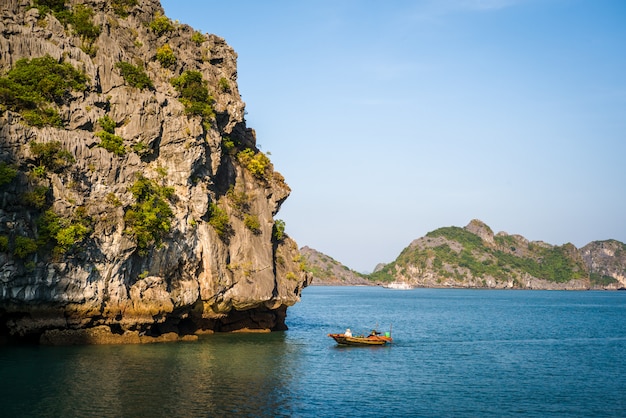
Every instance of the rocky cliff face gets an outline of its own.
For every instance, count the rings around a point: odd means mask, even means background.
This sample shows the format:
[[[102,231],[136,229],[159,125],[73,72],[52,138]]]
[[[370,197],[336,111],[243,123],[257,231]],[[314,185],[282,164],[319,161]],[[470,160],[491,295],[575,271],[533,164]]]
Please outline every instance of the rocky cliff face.
[[[626,244],[620,242],[615,240],[607,240],[605,241],[595,241],[588,244],[581,248],[580,252],[590,272],[590,276],[594,278],[598,285],[597,287],[614,288],[626,288]]]
[[[291,190],[256,146],[255,133],[245,125],[244,105],[237,89],[236,53],[221,38],[202,34],[166,18],[158,0],[131,0],[37,1],[33,9],[29,0],[4,0],[0,8],[0,196],[0,338],[59,343],[145,342],[172,339],[208,332],[246,329],[285,330],[286,308],[297,302],[309,278],[302,268],[297,244],[284,234],[284,223],[273,219]],[[84,85],[46,96],[46,73],[40,85],[44,102],[16,97],[23,84],[15,68],[47,56],[56,64],[67,64],[85,77]]]
[[[626,289],[626,249],[624,244],[614,241],[593,242],[579,250],[573,245],[554,246],[540,241],[531,242],[519,235],[510,235],[504,232],[494,234],[490,227],[478,220],[472,220],[465,228],[453,227],[440,228],[412,242],[398,257],[395,261],[378,269],[371,275],[371,279],[385,282],[396,281],[422,287],[463,287],[478,288],[561,289],[579,290],[588,289]]]

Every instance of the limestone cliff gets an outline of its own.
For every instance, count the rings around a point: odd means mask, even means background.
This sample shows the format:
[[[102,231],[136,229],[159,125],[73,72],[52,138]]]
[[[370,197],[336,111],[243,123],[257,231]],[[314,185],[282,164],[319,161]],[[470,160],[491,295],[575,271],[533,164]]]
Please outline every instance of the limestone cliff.
[[[531,242],[519,235],[510,235],[504,232],[494,234],[490,227],[478,220],[473,220],[464,228],[446,227],[430,232],[424,237],[415,240],[399,255],[395,261],[377,269],[369,278],[375,281],[407,283],[412,286],[427,287],[511,288],[526,289],[617,289],[626,288],[626,253],[624,244],[614,241],[593,242],[579,250],[572,244],[556,246],[539,241]]]
[[[273,219],[291,190],[256,146],[255,132],[245,125],[245,107],[237,88],[236,53],[219,37],[200,33],[165,17],[158,0],[89,0],[55,1],[3,0],[0,11],[0,339],[19,339],[52,343],[147,342],[173,339],[205,332],[247,329],[284,330],[287,307],[297,302],[309,279],[302,266],[297,244],[284,233],[284,222]],[[32,87],[33,74],[38,74],[40,82]],[[48,88],[58,82],[64,90]]]
[[[626,288],[626,244],[615,240],[606,240],[604,241],[594,241],[586,245],[580,249],[581,254],[589,270],[590,275],[597,284],[597,287],[616,288]]]

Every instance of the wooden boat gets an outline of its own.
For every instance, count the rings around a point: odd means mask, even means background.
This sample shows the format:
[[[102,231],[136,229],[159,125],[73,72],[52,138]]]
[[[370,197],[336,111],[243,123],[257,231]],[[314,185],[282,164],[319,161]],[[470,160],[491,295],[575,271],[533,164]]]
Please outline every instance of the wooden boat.
[[[392,337],[391,339],[390,333],[381,334],[377,333],[373,333],[367,336],[347,336],[344,334],[331,334],[333,333],[327,335],[332,338],[340,345],[362,346],[373,345],[384,345],[392,342]]]

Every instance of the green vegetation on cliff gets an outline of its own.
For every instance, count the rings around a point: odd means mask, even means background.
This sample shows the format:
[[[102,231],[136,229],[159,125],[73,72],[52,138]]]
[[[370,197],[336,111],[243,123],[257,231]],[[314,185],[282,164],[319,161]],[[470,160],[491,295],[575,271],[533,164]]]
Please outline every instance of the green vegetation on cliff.
[[[176,63],[177,59],[172,49],[169,44],[165,44],[157,49],[156,58],[160,63],[162,67],[167,68],[174,66]]]
[[[271,163],[268,157],[260,151],[256,153],[251,148],[247,148],[237,154],[237,158],[242,165],[248,169],[252,175],[259,179],[267,179],[267,176],[271,168]]]
[[[81,4],[74,5],[72,9],[67,8],[64,1],[58,0],[34,0],[34,6],[39,10],[41,18],[50,13],[55,16],[57,20],[63,24],[66,29],[71,28],[72,33],[79,36],[83,43],[81,48],[84,52],[93,57],[96,53],[96,48],[93,47],[93,43],[97,39],[101,32],[101,27],[93,23],[92,19],[94,15],[94,11],[91,7]]]
[[[124,146],[124,139],[114,134],[116,125],[114,120],[108,116],[104,116],[98,120],[98,123],[102,129],[94,134],[101,140],[98,146],[103,148],[112,153],[119,156],[125,155],[126,149]]]
[[[139,2],[136,0],[112,0],[111,5],[115,13],[119,16],[124,18],[128,16],[130,11],[132,7],[136,6]]]
[[[126,150],[123,144],[123,138],[106,131],[100,131],[95,134],[100,140],[99,146],[116,155],[121,156],[125,155]]]
[[[72,215],[63,216],[51,209],[53,190],[50,184],[50,176],[64,173],[66,169],[75,163],[75,158],[70,152],[64,149],[59,141],[54,141],[42,143],[33,141],[29,143],[33,168],[26,174],[29,180],[28,187],[21,192],[21,204],[26,212],[31,213],[30,220],[31,224],[23,232],[12,234],[12,245],[8,235],[5,247],[5,252],[12,248],[12,253],[27,264],[33,266],[34,260],[26,261],[32,254],[38,253],[42,256],[47,256],[51,253],[55,256],[65,253],[73,249],[88,236],[92,229],[92,220],[86,214],[85,208],[81,206],[73,208]],[[17,175],[18,170],[13,170],[13,173],[9,172],[8,177]],[[30,230],[31,236],[22,235]]]
[[[51,126],[62,127],[62,121],[57,110],[49,105],[53,103],[60,106],[69,98],[71,91],[85,91],[87,79],[85,74],[77,70],[70,63],[60,63],[49,55],[41,57],[30,59],[21,59],[16,62],[15,67],[10,70],[5,77],[0,77],[0,111],[7,109],[19,112],[31,126]]]
[[[244,225],[251,231],[256,235],[260,234],[261,232],[260,225],[261,227],[260,222],[257,216],[252,214],[248,214],[244,215]]]
[[[230,92],[231,89],[230,84],[228,81],[225,77],[221,77],[218,83],[218,84],[220,91],[225,92]]]
[[[74,8],[70,21],[72,25],[74,33],[82,37],[82,39],[92,44],[99,35],[102,29],[98,26],[93,24],[92,17],[93,19],[94,12],[92,8],[77,3]]]
[[[286,225],[284,220],[278,219],[276,219],[273,226],[272,231],[272,237],[275,242],[280,242],[284,239],[285,233],[285,229]]]
[[[187,70],[180,76],[172,79],[171,83],[181,95],[180,101],[184,105],[186,114],[192,116],[200,116],[205,124],[210,128],[210,120],[215,116],[213,108],[214,99],[209,93],[206,82],[199,71],[193,71]]]
[[[231,227],[229,218],[227,213],[215,203],[211,203],[210,206],[209,225],[211,225],[221,239],[226,240],[232,232],[232,227]]]
[[[199,46],[207,40],[206,36],[205,36],[201,33],[197,31],[195,32],[194,32],[191,38],[192,41],[198,46]]]
[[[83,207],[78,207],[71,218],[65,218],[59,215],[49,208],[39,219],[38,223],[39,231],[39,237],[38,242],[40,246],[44,246],[51,241],[53,245],[53,253],[58,255],[65,253],[72,249],[79,243],[83,241],[91,231],[91,219],[87,216]]]
[[[136,201],[131,207],[126,210],[124,218],[127,227],[126,231],[136,239],[140,254],[145,255],[150,245],[155,244],[159,245],[164,235],[171,230],[171,219],[175,216],[167,201],[174,195],[174,189],[169,187],[160,186],[155,182],[140,175],[131,187],[130,190]]]
[[[33,254],[37,251],[38,247],[36,240],[32,239],[33,238],[17,235],[14,241],[14,247],[13,254],[20,259],[24,259]]]
[[[590,280],[592,287],[603,287],[611,285],[620,285],[619,281],[612,277],[611,276],[603,275],[596,273],[590,273]]]
[[[121,77],[122,76],[128,85],[142,90],[146,88],[151,89],[155,88],[152,81],[143,69],[130,63],[121,61],[123,62],[117,62],[115,66],[120,70]]]
[[[23,202],[37,209],[43,209],[48,206],[48,195],[50,191],[50,187],[46,185],[38,185],[33,187],[29,190],[23,193]]]
[[[68,151],[62,148],[60,141],[53,141],[45,143],[32,142],[29,144],[32,155],[33,154],[36,165],[52,172],[58,172],[69,166],[75,162],[74,156]]]
[[[83,207],[77,207],[72,217],[63,217],[51,209],[47,209],[36,218],[37,232],[36,238],[16,234],[13,240],[13,254],[17,257],[24,260],[38,251],[43,255],[49,255],[50,251],[56,256],[66,253],[76,248],[77,244],[81,243],[92,232],[92,220],[87,216]],[[26,194],[25,199],[26,203],[38,209],[42,210],[49,206],[45,196],[50,188],[41,186],[36,189],[42,191],[44,195],[37,194],[30,196]],[[7,236],[3,247],[0,251],[9,251],[10,244]]]
[[[0,162],[0,187],[13,181],[13,180],[17,175],[17,170],[4,162]]]
[[[34,6],[38,9],[40,13],[44,15],[49,13],[58,14],[62,13],[66,11],[65,0],[34,0]]]
[[[153,20],[149,25],[149,27],[156,35],[161,36],[168,32],[174,31],[174,26],[168,17],[160,14],[156,14]]]

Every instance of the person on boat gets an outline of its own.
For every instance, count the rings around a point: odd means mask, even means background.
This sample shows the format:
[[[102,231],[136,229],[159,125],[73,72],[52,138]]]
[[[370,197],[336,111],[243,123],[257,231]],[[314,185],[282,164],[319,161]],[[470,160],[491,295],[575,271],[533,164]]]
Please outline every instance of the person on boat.
[[[373,329],[370,334],[370,336],[377,336],[381,334],[381,333],[374,329]]]
[[[348,337],[352,337],[352,333],[350,329],[348,327],[344,333],[345,336]]]

